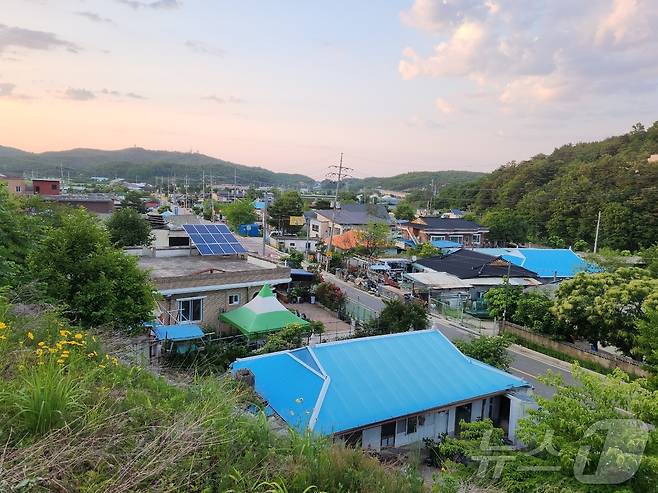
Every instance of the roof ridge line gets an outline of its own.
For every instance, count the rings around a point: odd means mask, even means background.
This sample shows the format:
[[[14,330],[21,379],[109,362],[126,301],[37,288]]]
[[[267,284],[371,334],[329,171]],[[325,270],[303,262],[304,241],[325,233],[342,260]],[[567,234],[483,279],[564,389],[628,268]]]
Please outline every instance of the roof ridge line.
[[[309,420],[308,427],[309,431],[313,431],[316,423],[326,395],[330,384],[331,383],[331,379],[329,375],[325,377],[316,402],[314,406],[313,411]]]
[[[285,354],[286,354],[307,369],[312,372],[316,375],[323,379],[327,376],[320,373],[307,364],[295,355],[294,354],[293,355],[291,350],[286,350]],[[269,353],[264,353],[267,354]]]

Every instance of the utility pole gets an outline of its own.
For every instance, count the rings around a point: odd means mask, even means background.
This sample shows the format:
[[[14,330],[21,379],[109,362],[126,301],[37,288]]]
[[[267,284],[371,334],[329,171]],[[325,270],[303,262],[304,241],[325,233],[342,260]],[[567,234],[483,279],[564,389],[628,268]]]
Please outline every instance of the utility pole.
[[[263,257],[266,257],[266,253],[267,231],[267,212],[268,200],[267,191],[263,191],[264,201],[264,207],[262,213],[262,234],[263,238],[262,247],[262,253]]]
[[[338,168],[336,186],[333,205],[332,210],[332,214],[330,230],[329,240],[326,253],[326,263],[325,270],[329,271],[330,257],[332,253],[332,245],[334,233],[335,225],[335,215],[337,206],[339,190],[342,178],[344,177],[343,170],[351,170],[351,168],[343,167],[343,154],[341,151],[339,165],[337,166],[331,166],[331,168]],[[329,174],[333,175],[334,173]]]
[[[598,242],[600,226],[601,216],[601,211],[598,212],[598,217],[596,227],[595,239],[594,243],[593,252],[594,253],[596,254],[598,246]]]
[[[213,187],[213,176],[211,171],[210,180],[210,204],[211,212],[210,210],[211,218],[211,222],[214,222],[214,208]]]

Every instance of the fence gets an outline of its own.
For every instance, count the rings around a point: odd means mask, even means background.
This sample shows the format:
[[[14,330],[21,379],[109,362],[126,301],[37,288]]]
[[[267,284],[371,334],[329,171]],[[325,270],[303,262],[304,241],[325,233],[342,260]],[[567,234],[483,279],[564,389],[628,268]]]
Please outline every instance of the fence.
[[[374,309],[366,306],[354,300],[350,299],[346,299],[345,306],[344,304],[343,312],[352,319],[357,321],[364,322],[374,319],[378,316],[378,312]]]
[[[594,363],[608,369],[618,368],[627,373],[641,377],[645,377],[650,374],[642,368],[640,363],[628,358],[614,355],[609,353],[589,351],[588,350],[579,348],[572,344],[553,340],[541,335],[526,328],[503,320],[500,325],[500,331],[514,335],[532,343],[554,350],[572,357],[576,359]]]

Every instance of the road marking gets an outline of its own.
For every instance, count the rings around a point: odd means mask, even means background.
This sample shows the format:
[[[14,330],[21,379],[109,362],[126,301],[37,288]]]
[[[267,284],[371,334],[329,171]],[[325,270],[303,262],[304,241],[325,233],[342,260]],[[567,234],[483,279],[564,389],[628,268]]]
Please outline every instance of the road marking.
[[[537,375],[533,375],[519,369],[518,368],[510,367],[510,370],[513,370],[522,374],[535,380],[537,379]]]

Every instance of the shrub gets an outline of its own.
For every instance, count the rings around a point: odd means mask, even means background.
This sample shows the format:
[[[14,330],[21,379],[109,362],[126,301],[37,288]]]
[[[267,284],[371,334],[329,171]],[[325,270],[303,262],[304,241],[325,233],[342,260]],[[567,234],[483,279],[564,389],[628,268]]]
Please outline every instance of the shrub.
[[[331,283],[323,282],[316,287],[316,296],[319,302],[330,310],[338,311],[343,308],[345,301],[345,296],[339,287]]]

